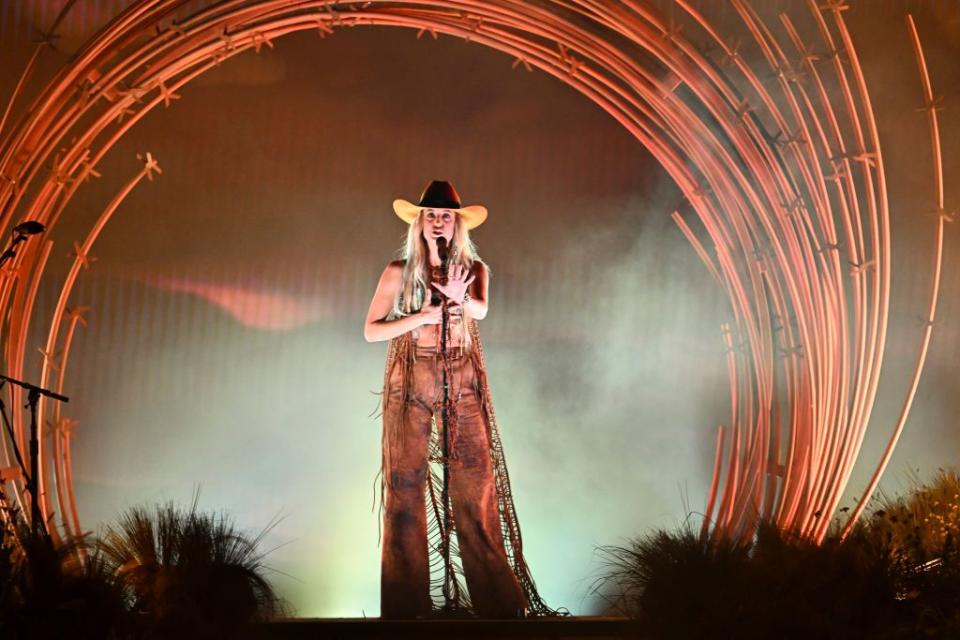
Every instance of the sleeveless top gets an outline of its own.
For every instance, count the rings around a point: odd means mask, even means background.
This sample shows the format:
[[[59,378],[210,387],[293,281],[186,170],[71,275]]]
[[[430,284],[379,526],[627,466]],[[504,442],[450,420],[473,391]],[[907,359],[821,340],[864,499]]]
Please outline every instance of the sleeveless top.
[[[448,328],[449,332],[448,337],[448,342],[456,336],[459,337],[462,346],[467,340],[464,329],[462,306],[458,312],[450,313]],[[403,287],[402,286],[397,296],[397,302],[395,308],[402,310],[404,305]],[[412,338],[415,343],[419,341],[420,333],[420,326],[411,330]],[[435,280],[439,280],[439,267],[431,267],[431,281]],[[439,346],[439,331],[440,325],[432,325],[437,327],[437,343]]]

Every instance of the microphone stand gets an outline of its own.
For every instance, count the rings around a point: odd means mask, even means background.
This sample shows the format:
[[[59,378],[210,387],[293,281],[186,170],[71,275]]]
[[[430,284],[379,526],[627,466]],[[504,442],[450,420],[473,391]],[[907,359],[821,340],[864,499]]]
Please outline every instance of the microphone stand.
[[[444,521],[444,546],[443,550],[444,560],[444,579],[443,592],[445,600],[443,611],[450,612],[456,610],[451,593],[451,587],[455,581],[450,560],[450,547],[452,523],[449,492],[449,419],[448,415],[449,393],[447,339],[449,316],[446,297],[436,292],[432,304],[442,303],[440,344],[443,369],[442,377],[443,397],[441,408],[443,479],[441,501],[443,505]],[[442,246],[438,245],[438,252],[441,260],[440,283],[446,285],[448,276],[448,263],[449,257],[446,242]]]
[[[34,537],[42,527],[44,535],[49,535],[40,513],[39,492],[39,447],[37,421],[37,408],[40,396],[43,395],[67,403],[69,398],[50,390],[0,374],[0,388],[8,381],[28,390],[28,405],[31,415],[29,444],[30,460],[30,473],[28,474],[2,399],[0,397],[0,415],[8,432],[15,456],[26,482],[26,487],[31,497],[31,530]],[[12,242],[0,256],[0,266],[16,256],[16,247],[30,235],[34,235],[44,231],[44,225],[36,221],[26,221],[14,227]]]

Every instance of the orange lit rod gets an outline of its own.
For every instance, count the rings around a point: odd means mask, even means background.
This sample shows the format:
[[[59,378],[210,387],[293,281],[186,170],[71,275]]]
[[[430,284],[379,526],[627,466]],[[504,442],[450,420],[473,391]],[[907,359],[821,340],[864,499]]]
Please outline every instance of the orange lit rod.
[[[25,366],[39,365],[45,383],[59,366],[56,383],[62,387],[75,319],[63,337],[58,328],[69,308],[72,287],[100,231],[137,182],[157,167],[149,154],[139,177],[128,178],[75,253],[75,263],[62,287],[40,362],[27,362],[28,323],[57,220],[68,213],[72,197],[115,143],[157,105],[172,106],[181,87],[235,55],[272,48],[278,37],[314,29],[322,39],[339,28],[366,25],[410,28],[436,39],[439,32],[507,53],[513,69],[541,70],[576,89],[606,111],[654,155],[683,192],[700,225],[696,231],[676,212],[674,218],[730,301],[731,317],[723,326],[730,375],[731,423],[717,433],[716,461],[703,529],[704,536],[749,537],[761,517],[820,539],[846,485],[869,420],[882,361],[889,305],[890,237],[885,178],[873,114],[861,68],[841,14],[846,5],[830,0],[824,7],[831,25],[813,2],[808,2],[824,51],[814,54],[786,15],[780,17],[790,54],[745,1],[733,2],[763,63],[751,69],[737,44],[723,38],[706,17],[681,0],[683,24],[665,18],[651,3],[639,1],[561,0],[537,5],[521,0],[404,1],[278,0],[211,2],[199,9],[189,0],[139,0],[95,34],[24,107],[18,119],[9,119],[42,50],[51,43],[63,12],[29,62],[0,121],[0,224],[4,229],[27,215],[48,225],[47,243],[27,246],[0,285],[0,308],[9,325],[2,342],[3,368],[18,377]],[[81,530],[72,491],[67,419],[52,408],[52,423],[60,426],[40,479],[43,511],[57,514],[65,529]],[[15,479],[16,499],[23,504],[23,479]],[[57,500],[47,499],[48,475],[56,488]],[[14,424],[19,439],[25,438],[22,417]]]
[[[893,432],[884,451],[882,458],[872,476],[868,486],[851,515],[842,532],[844,537],[849,533],[874,491],[888,463],[905,424],[916,392],[924,365],[935,320],[939,291],[943,253],[944,223],[954,220],[954,214],[945,210],[942,159],[938,120],[936,113],[941,108],[934,96],[920,40],[912,16],[908,14],[906,20],[917,61],[922,84],[924,104],[921,110],[928,114],[933,166],[937,221],[932,283],[924,326],[921,346],[909,389]]]

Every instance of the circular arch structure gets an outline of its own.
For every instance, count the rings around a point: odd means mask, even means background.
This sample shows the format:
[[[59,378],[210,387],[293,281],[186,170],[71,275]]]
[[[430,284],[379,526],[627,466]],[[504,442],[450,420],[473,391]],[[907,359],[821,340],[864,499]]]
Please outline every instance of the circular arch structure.
[[[644,0],[614,3],[595,0],[438,0],[345,2],[341,0],[221,0],[189,13],[189,0],[138,0],[94,35],[40,91],[14,123],[11,112],[40,53],[56,39],[56,28],[74,3],[69,1],[32,56],[0,121],[0,226],[6,229],[25,217],[47,224],[47,235],[18,254],[0,279],[0,309],[7,327],[0,346],[7,374],[20,378],[32,350],[27,333],[36,295],[52,245],[49,235],[72,199],[116,142],[154,108],[172,106],[179,88],[233,56],[270,47],[282,36],[309,29],[323,37],[360,25],[415,29],[417,38],[456,37],[509,54],[514,72],[543,71],[570,85],[609,113],[659,161],[686,197],[689,205],[672,216],[730,302],[730,319],[721,326],[730,378],[731,417],[717,432],[716,461],[702,528],[703,537],[750,537],[761,518],[820,541],[849,478],[870,419],[883,358],[889,305],[891,240],[884,163],[867,85],[843,16],[843,0],[807,4],[815,45],[804,41],[788,15],[780,15],[779,37],[744,0],[731,3],[751,39],[740,43],[726,37],[685,0],[677,0],[678,14],[669,19]],[[141,169],[132,171],[85,238],[74,243],[74,260],[62,286],[49,331],[43,341],[40,385],[62,390],[71,341],[86,308],[69,305],[74,284],[104,226],[142,180],[162,173],[157,160],[145,151]],[[66,534],[82,530],[72,490],[70,435],[73,424],[57,404],[40,406],[41,445],[40,456],[40,506]],[[913,22],[908,21],[918,59],[934,154],[937,250],[929,307],[912,384],[885,454],[847,527],[857,519],[886,464],[904,424],[922,369],[936,310],[944,223],[952,218],[944,209],[935,103]],[[13,471],[13,455],[5,440],[2,454],[19,508],[29,505],[22,476]],[[27,424],[16,414],[14,434],[25,451]],[[13,404],[23,404],[18,388],[13,388]],[[761,61],[752,69],[742,52]]]

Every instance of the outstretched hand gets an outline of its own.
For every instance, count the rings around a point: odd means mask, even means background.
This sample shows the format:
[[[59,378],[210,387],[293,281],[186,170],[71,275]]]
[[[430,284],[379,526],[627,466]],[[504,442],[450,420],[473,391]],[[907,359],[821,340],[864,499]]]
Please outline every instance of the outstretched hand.
[[[443,285],[438,282],[431,282],[431,286],[445,295],[449,301],[458,304],[462,304],[467,289],[477,276],[473,275],[467,278],[467,269],[461,265],[454,265],[449,268],[448,275],[447,284]]]

